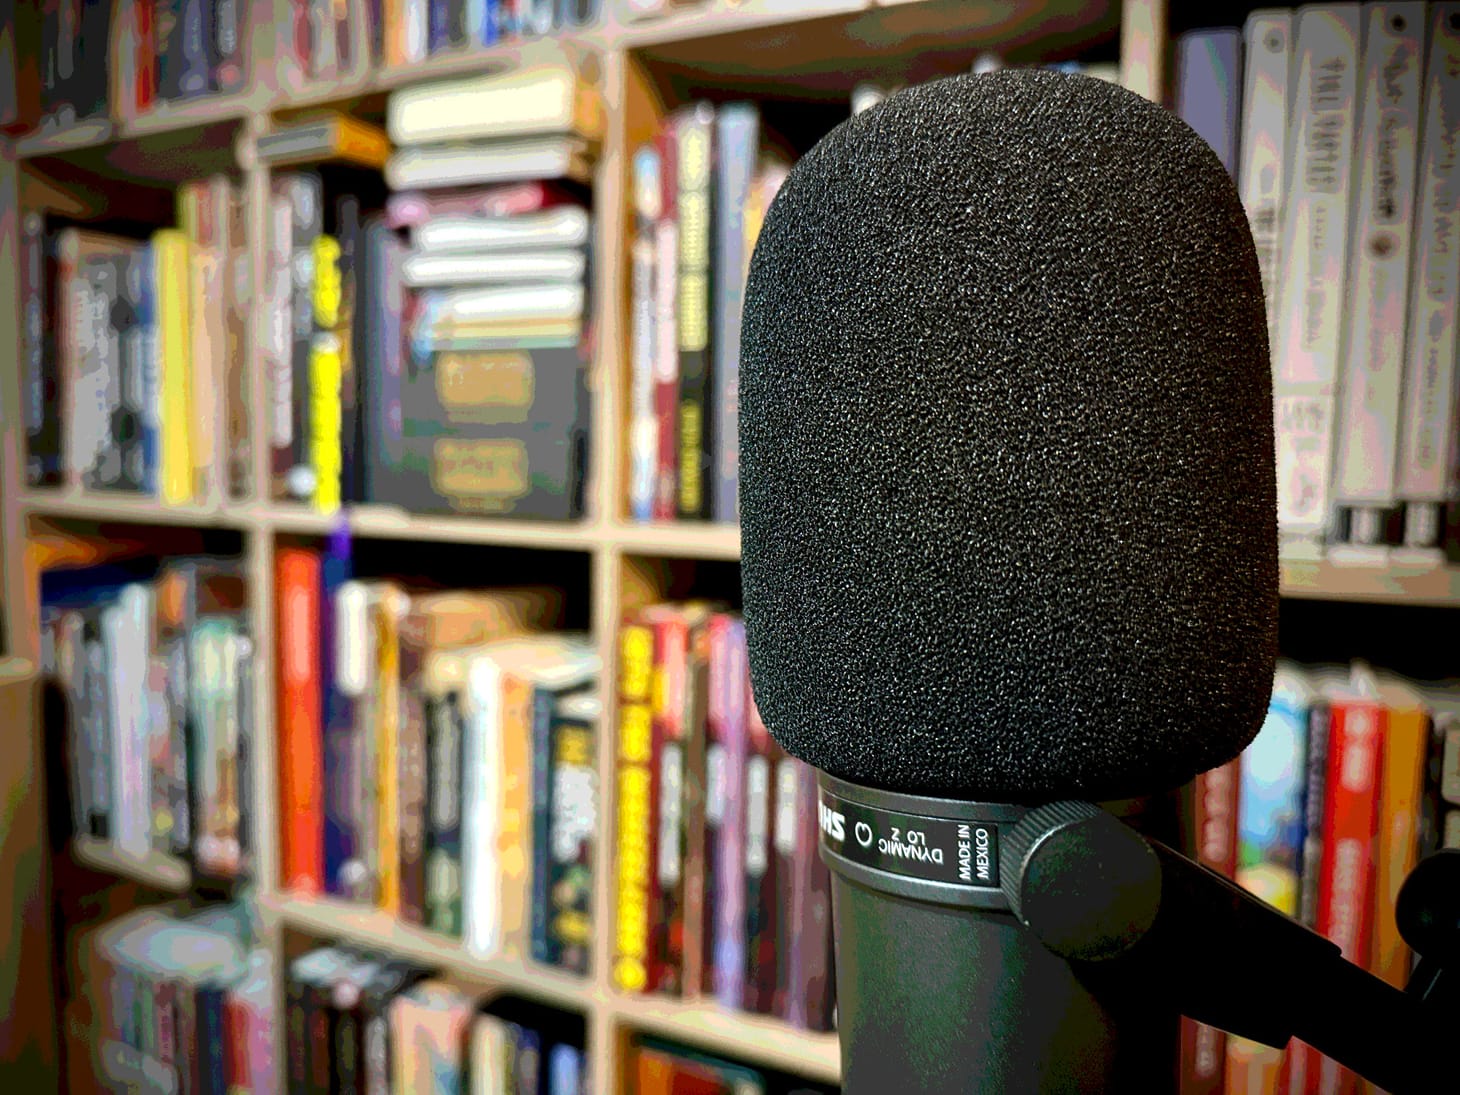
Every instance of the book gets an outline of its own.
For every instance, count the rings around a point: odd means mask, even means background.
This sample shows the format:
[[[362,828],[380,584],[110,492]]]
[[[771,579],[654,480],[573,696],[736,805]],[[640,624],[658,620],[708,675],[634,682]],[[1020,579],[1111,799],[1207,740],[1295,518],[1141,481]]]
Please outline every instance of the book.
[[[280,851],[281,884],[285,889],[308,895],[321,893],[324,888],[323,809],[323,741],[319,638],[321,567],[319,555],[305,549],[282,547],[276,552],[276,613],[278,641],[278,683]]]
[[[557,250],[583,248],[589,243],[592,221],[590,211],[582,205],[561,203],[546,209],[508,214],[438,212],[412,226],[412,241],[420,252],[515,252],[525,250]]]
[[[1442,543],[1447,523],[1445,509],[1453,494],[1455,421],[1453,391],[1457,342],[1453,303],[1460,288],[1460,192],[1453,143],[1460,119],[1460,5],[1440,4],[1430,8],[1427,57],[1425,62],[1414,212],[1413,264],[1405,323],[1408,339],[1403,369],[1397,493],[1403,504],[1403,549],[1395,558],[1432,563],[1444,558]]]
[[[1175,40],[1175,111],[1213,150],[1229,173],[1237,175],[1237,153],[1239,96],[1242,85],[1242,32],[1235,28],[1220,27],[1187,31]]]
[[[746,965],[743,983],[742,1009],[765,1015],[773,1014],[777,972],[776,943],[781,927],[777,896],[776,861],[771,848],[776,768],[782,754],[760,716],[752,694],[747,700],[747,755],[745,777],[745,915]]]
[[[613,977],[615,987],[625,992],[642,992],[650,987],[649,971],[651,932],[650,911],[654,896],[655,867],[653,713],[651,702],[654,674],[654,633],[650,627],[630,621],[619,632],[618,724],[616,734],[614,778],[616,791],[615,854]]]
[[[677,422],[677,515],[682,518],[707,518],[710,514],[710,496],[706,483],[714,440],[709,404],[712,381],[710,258],[714,216],[712,178],[716,152],[714,141],[715,109],[707,103],[696,103],[676,111],[669,122],[676,130],[676,183],[675,208],[678,227],[678,322],[679,384]]]
[[[255,145],[258,158],[274,167],[283,167],[335,162],[382,170],[389,158],[391,147],[384,130],[367,122],[337,111],[324,111],[305,115],[260,137]]]
[[[1395,917],[1396,902],[1400,887],[1418,861],[1421,799],[1431,740],[1431,724],[1427,698],[1412,683],[1392,674],[1379,674],[1379,698],[1387,710],[1380,759],[1377,841],[1374,851],[1374,910],[1371,953],[1366,964],[1369,971],[1403,990],[1411,972],[1412,954],[1399,932]]]
[[[343,450],[341,392],[343,366],[340,324],[342,302],[339,241],[332,236],[319,235],[312,241],[312,325],[308,344],[309,428],[306,451],[313,482],[312,501],[316,510],[326,514],[338,513],[342,500]]]
[[[557,208],[562,205],[581,205],[584,196],[581,187],[569,187],[553,181],[533,180],[451,190],[394,192],[387,197],[385,215],[391,229],[419,228],[439,218],[462,218],[475,223],[482,219],[506,220]]]
[[[1303,7],[1297,14],[1288,178],[1284,210],[1281,285],[1306,287],[1306,291],[1281,294],[1274,364],[1274,385],[1279,532],[1285,555],[1312,555],[1330,531],[1338,372],[1343,346],[1342,300],[1350,255],[1348,221],[1352,182],[1361,14],[1357,3]]]
[[[391,140],[399,146],[416,146],[451,141],[479,141],[539,134],[574,134],[595,141],[601,138],[604,126],[603,108],[598,90],[564,51],[531,66],[456,80],[441,81],[393,92],[387,105],[386,127]]]
[[[706,772],[705,896],[707,949],[703,959],[712,995],[726,1008],[739,1008],[742,997],[745,966],[745,813],[744,782],[747,742],[746,708],[749,684],[743,622],[733,614],[719,613],[709,623],[709,657]]]
[[[587,267],[586,253],[576,250],[542,250],[529,252],[496,254],[420,253],[409,255],[404,261],[403,276],[408,287],[419,288],[501,283],[540,282],[582,283]]]
[[[1339,378],[1339,429],[1334,471],[1334,494],[1349,553],[1371,561],[1385,561],[1388,518],[1397,505],[1396,488],[1402,370],[1405,352],[1404,314],[1408,298],[1424,40],[1423,4],[1385,4],[1366,7],[1356,155],[1357,168],[1350,227],[1352,252],[1345,309],[1348,327]]]
[[[392,154],[385,168],[386,183],[394,190],[427,189],[535,179],[553,180],[564,179],[587,183],[591,175],[590,145],[580,137],[560,134],[542,136],[512,137],[472,143],[451,143],[401,147]]]
[[[657,422],[655,407],[655,370],[657,301],[655,235],[662,194],[659,154],[653,143],[646,143],[635,149],[631,163],[631,190],[633,201],[633,233],[630,244],[631,368],[628,437],[629,463],[629,514],[635,521],[650,521],[654,508],[658,451]]]
[[[678,158],[676,126],[662,125],[656,142],[659,159],[660,202],[654,242],[655,284],[654,326],[655,333],[653,394],[657,448],[654,497],[651,516],[655,520],[672,520],[678,513],[679,440],[680,338],[679,263]]]
[[[594,881],[597,869],[594,838],[600,818],[597,784],[596,744],[602,706],[596,692],[582,691],[561,694],[540,689],[540,693],[551,698],[548,746],[548,793],[546,803],[534,807],[547,815],[545,847],[540,857],[545,881],[535,899],[542,903],[544,917],[542,946],[534,958],[584,975],[588,974],[594,935]]]

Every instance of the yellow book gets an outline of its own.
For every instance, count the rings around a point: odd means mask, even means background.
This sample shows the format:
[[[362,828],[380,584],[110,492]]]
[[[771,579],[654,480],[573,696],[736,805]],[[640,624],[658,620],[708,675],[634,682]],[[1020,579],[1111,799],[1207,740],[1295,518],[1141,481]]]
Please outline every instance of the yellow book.
[[[392,916],[398,916],[401,908],[400,833],[400,626],[410,608],[410,598],[403,590],[388,584],[382,587],[374,612],[375,644],[377,659],[376,705],[378,752],[378,774],[377,791],[379,836],[378,845],[379,906]]]
[[[321,513],[337,513],[341,504],[342,473],[341,344],[336,328],[339,322],[341,301],[340,246],[331,236],[321,236],[314,242],[314,317],[316,329],[311,348],[310,365],[311,435],[309,439],[310,461],[316,472],[315,506]]]
[[[615,778],[617,788],[615,910],[613,978],[615,987],[628,992],[641,992],[647,987],[649,939],[649,886],[652,870],[652,714],[651,699],[654,670],[654,641],[652,628],[630,623],[620,631],[619,716]]]
[[[175,229],[163,229],[154,234],[152,242],[156,272],[155,306],[157,321],[161,432],[160,484],[163,502],[170,506],[190,503],[194,495],[194,469],[192,451],[192,410],[189,245],[184,233]]]
[[[1394,914],[1399,888],[1418,860],[1418,826],[1430,732],[1430,712],[1423,696],[1405,681],[1385,675],[1380,678],[1380,697],[1388,711],[1381,761],[1378,841],[1375,850],[1375,902],[1370,971],[1401,990],[1409,976],[1411,953],[1399,933]]]

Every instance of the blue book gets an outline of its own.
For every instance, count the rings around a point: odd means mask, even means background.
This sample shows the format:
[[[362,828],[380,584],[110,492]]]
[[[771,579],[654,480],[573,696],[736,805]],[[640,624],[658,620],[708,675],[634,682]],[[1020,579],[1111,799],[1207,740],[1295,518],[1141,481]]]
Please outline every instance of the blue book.
[[[1240,28],[1195,29],[1179,36],[1175,44],[1175,112],[1211,146],[1229,173],[1235,177],[1240,109],[1242,35]]]
[[[132,290],[142,351],[141,388],[143,411],[140,417],[140,445],[142,464],[141,491],[154,498],[160,494],[161,433],[159,414],[161,395],[159,388],[158,339],[154,293],[156,282],[155,255],[150,245],[144,245],[131,265],[128,287]]]
[[[564,1043],[558,1043],[551,1048],[548,1061],[547,1095],[580,1095],[582,1082],[582,1051],[577,1047]]]
[[[748,256],[744,212],[759,160],[759,111],[754,103],[737,102],[724,105],[716,112],[714,146],[718,157],[714,177],[715,234],[712,284],[716,287],[713,307],[712,384],[714,448],[711,471],[711,517],[718,522],[738,521],[738,403],[741,315]]]
[[[342,897],[355,897],[347,867],[359,855],[358,828],[360,784],[355,762],[355,701],[337,686],[337,661],[340,643],[340,622],[336,614],[340,589],[351,577],[350,537],[343,524],[329,537],[321,564],[321,608],[320,612],[324,743],[324,858],[326,893]]]

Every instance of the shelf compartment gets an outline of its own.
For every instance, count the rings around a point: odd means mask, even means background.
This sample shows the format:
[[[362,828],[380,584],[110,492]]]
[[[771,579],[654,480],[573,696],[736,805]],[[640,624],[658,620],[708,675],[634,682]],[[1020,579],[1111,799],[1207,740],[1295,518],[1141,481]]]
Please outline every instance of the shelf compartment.
[[[339,938],[438,967],[445,971],[531,999],[581,1013],[590,1000],[591,982],[573,974],[513,957],[482,958],[469,952],[459,941],[403,922],[380,910],[329,898],[304,897],[285,894],[263,898],[264,906],[290,928],[324,938]]]
[[[634,1031],[666,1037],[697,1046],[715,1054],[739,1059],[795,1074],[817,1082],[838,1083],[840,1078],[840,1048],[837,1034],[808,1033],[773,1018],[731,1011],[709,1002],[676,1000],[652,996],[615,996],[611,1008],[619,1024]]]
[[[71,846],[74,859],[83,866],[133,881],[158,890],[177,893],[186,892],[191,886],[191,873],[187,864],[175,857],[160,853],[152,853],[140,859],[124,854],[108,841],[90,837],[82,837],[75,840]]]

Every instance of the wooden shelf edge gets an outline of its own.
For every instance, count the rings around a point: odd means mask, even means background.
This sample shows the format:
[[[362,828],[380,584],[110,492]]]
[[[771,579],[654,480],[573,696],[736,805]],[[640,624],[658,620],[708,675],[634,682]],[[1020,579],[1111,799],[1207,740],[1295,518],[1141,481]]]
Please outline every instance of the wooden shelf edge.
[[[610,1005],[617,1022],[640,1032],[668,1037],[693,1044],[715,1053],[778,1069],[818,1082],[840,1083],[840,1048],[837,1034],[808,1032],[772,1018],[732,1011],[711,1003],[646,996],[614,996]]]
[[[429,964],[472,981],[478,981],[549,1004],[584,1013],[591,1009],[593,983],[588,979],[512,957],[480,957],[469,952],[459,941],[404,923],[382,911],[331,898],[298,896],[286,893],[261,896],[260,903],[288,926],[325,937],[344,939]]]
[[[110,842],[84,836],[72,842],[72,852],[77,862],[87,867],[134,881],[161,890],[181,893],[191,888],[191,871],[186,863],[174,857],[159,853],[152,853],[140,860],[120,852]]]
[[[1281,560],[1280,592],[1284,598],[1447,607],[1460,606],[1460,567],[1439,565],[1429,567],[1341,565],[1328,561],[1292,560]]]
[[[625,523],[616,527],[612,536],[622,552],[634,554],[736,561],[740,556],[740,531],[738,525],[706,522],[657,522],[639,524]]]
[[[205,527],[239,528],[248,523],[246,507],[241,504],[218,507],[199,505],[168,505],[154,498],[145,496],[111,495],[95,492],[66,492],[44,489],[23,491],[19,497],[22,513],[41,517],[72,518],[145,524],[187,525]]]

